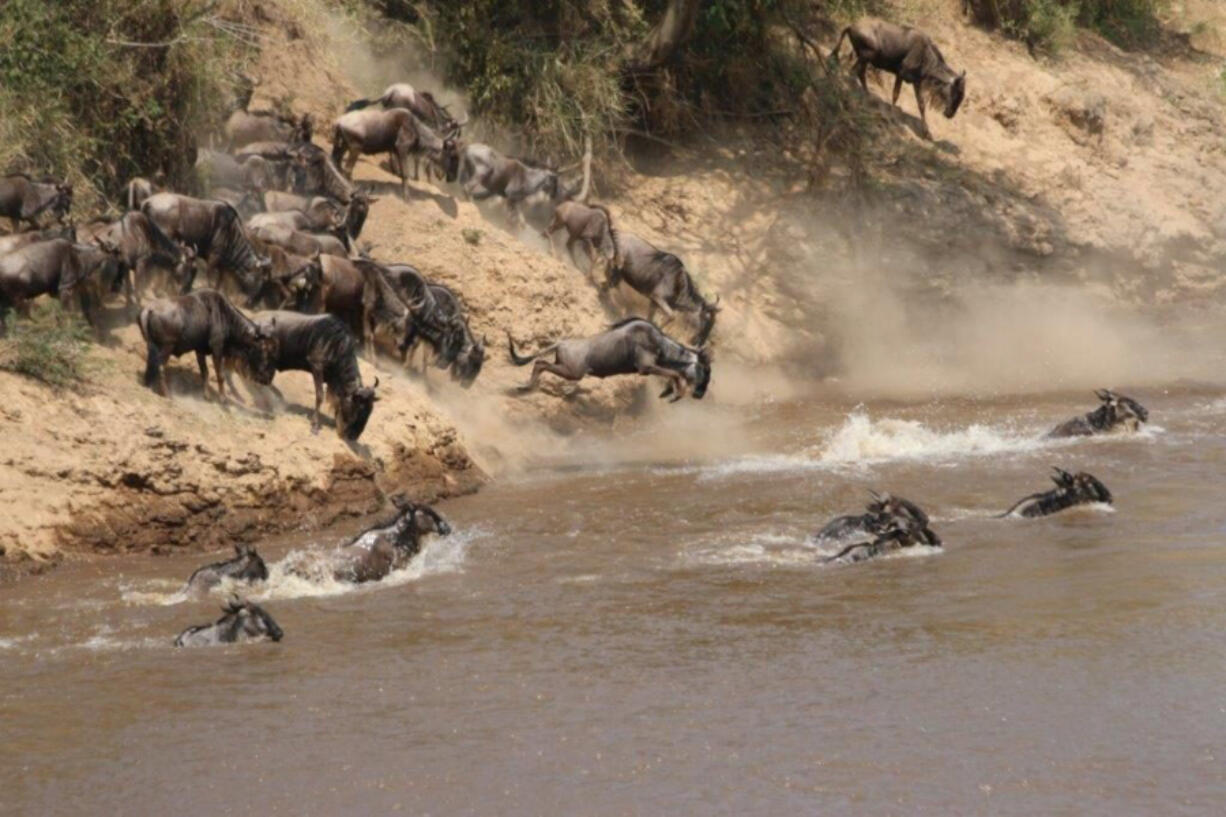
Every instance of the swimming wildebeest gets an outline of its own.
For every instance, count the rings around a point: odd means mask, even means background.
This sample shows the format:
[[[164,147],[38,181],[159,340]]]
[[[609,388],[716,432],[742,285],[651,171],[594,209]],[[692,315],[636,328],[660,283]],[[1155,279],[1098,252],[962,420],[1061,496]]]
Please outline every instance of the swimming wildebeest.
[[[542,236],[549,241],[551,254],[556,253],[552,234],[565,227],[567,234],[566,248],[572,262],[578,266],[574,253],[575,244],[581,244],[589,261],[589,273],[595,269],[597,250],[605,257],[608,267],[615,268],[621,265],[616,238],[617,234],[612,224],[612,218],[607,208],[598,204],[587,204],[577,201],[570,200],[559,203],[555,208],[551,222],[542,232]]]
[[[235,557],[198,568],[191,574],[185,588],[186,593],[204,593],[227,579],[249,583],[259,581],[267,581],[269,574],[267,566],[254,547],[247,545],[235,545]]]
[[[648,320],[653,320],[657,309],[662,310],[667,318],[672,318],[675,310],[694,314],[698,327],[691,343],[696,346],[704,346],[713,328],[719,310],[718,296],[714,302],[708,302],[698,291],[691,276],[678,256],[661,250],[631,232],[620,232],[616,235],[617,251],[620,264],[609,266],[604,290],[609,291],[623,280],[651,302]]]
[[[1128,397],[1116,394],[1110,390],[1103,389],[1094,392],[1102,403],[1097,409],[1082,416],[1070,419],[1050,431],[1046,436],[1050,438],[1060,438],[1091,435],[1119,431],[1137,432],[1141,424],[1148,421],[1148,411],[1136,401]]]
[[[445,179],[450,182],[456,180],[457,146],[453,135],[439,135],[407,109],[394,108],[385,110],[357,110],[344,114],[336,120],[334,127],[332,160],[351,178],[358,156],[385,153],[391,157],[393,170],[402,180],[402,194],[407,195],[407,161],[411,154],[414,162],[414,180],[419,178],[419,158],[423,153],[444,171]]]
[[[155,301],[141,310],[137,323],[147,346],[147,362],[144,378],[145,386],[156,387],[162,395],[169,397],[165,374],[165,366],[170,357],[195,351],[206,398],[208,394],[207,356],[212,355],[220,400],[224,403],[226,399],[223,366],[228,363],[238,363],[249,378],[263,385],[271,384],[278,355],[277,339],[245,316],[219,292],[205,289],[168,299]]]
[[[198,647],[232,643],[270,641],[277,642],[283,638],[283,631],[266,611],[255,603],[234,599],[222,608],[223,616],[214,623],[189,627],[174,640],[175,647]]]
[[[578,381],[587,376],[602,378],[622,374],[657,375],[668,379],[668,385],[661,394],[661,398],[672,395],[671,403],[680,400],[691,386],[694,399],[701,399],[707,390],[711,374],[711,359],[706,349],[688,347],[669,337],[654,324],[644,319],[631,317],[614,324],[606,331],[589,338],[561,340],[525,358],[517,354],[508,331],[508,340],[511,360],[517,367],[535,361],[531,378],[519,391],[526,392],[536,388],[542,373],[549,372],[571,381]],[[550,353],[555,357],[552,362],[537,358]]]
[[[527,162],[521,159],[504,156],[485,144],[476,143],[465,146],[460,155],[458,180],[467,196],[475,200],[482,200],[496,195],[503,197],[508,209],[508,220],[514,225],[521,217],[518,209],[525,199],[537,193],[544,193],[555,204],[571,198],[579,189],[567,189],[556,170]]]
[[[928,35],[918,30],[878,20],[865,19],[845,28],[831,53],[831,59],[837,62],[839,49],[845,37],[850,40],[856,59],[854,70],[863,88],[867,92],[866,72],[869,65],[895,75],[892,102],[896,106],[903,81],[912,84],[925,134],[929,132],[926,120],[924,92],[933,92],[944,101],[944,115],[949,119],[955,115],[965,96],[965,71],[958,74],[949,67],[938,48]]]
[[[1053,468],[1055,473],[1051,478],[1057,487],[1049,491],[1033,494],[1022,499],[1000,517],[1018,516],[1030,518],[1049,515],[1079,504],[1102,503],[1113,504],[1113,496],[1103,483],[1087,472],[1079,472],[1075,475],[1058,468]]]
[[[66,307],[71,295],[75,294],[80,308],[91,326],[98,327],[94,312],[95,300],[104,288],[100,282],[114,280],[119,263],[119,250],[100,237],[95,243],[82,244],[59,238],[27,245],[0,257],[0,337],[6,334],[5,314],[11,306],[28,315],[28,301],[45,294],[59,299]]]
[[[346,107],[346,112],[356,111],[377,103],[386,109],[403,108],[408,110],[436,131],[458,137],[460,130],[467,120],[457,121],[444,106],[439,103],[430,92],[418,90],[408,83],[397,83],[387,87],[379,98],[355,100]]]
[[[19,231],[22,221],[28,222],[31,229],[39,229],[38,218],[42,213],[50,211],[61,225],[72,207],[73,189],[71,184],[49,180],[36,181],[24,173],[13,173],[0,178],[0,215],[9,217],[14,232]]]
[[[315,403],[310,430],[315,433],[320,429],[320,411],[326,385],[328,400],[334,411],[336,432],[345,440],[356,441],[362,433],[379,398],[375,392],[379,382],[377,377],[371,387],[363,386],[356,356],[357,344],[354,337],[342,321],[333,315],[305,315],[289,312],[270,312],[257,315],[257,319],[264,331],[277,340],[278,353],[275,361],[276,371],[306,371],[312,373],[315,389]]]
[[[381,580],[393,571],[404,567],[421,549],[421,537],[429,532],[446,537],[451,531],[450,525],[430,506],[408,502],[399,496],[392,498],[398,512],[393,518],[369,527],[338,548],[339,556],[333,575],[338,580],[357,583]]]
[[[227,148],[232,151],[252,143],[267,141],[281,141],[293,143],[310,142],[313,130],[313,120],[310,114],[305,114],[298,118],[263,111],[251,112],[244,110],[235,110],[224,125]]]
[[[839,517],[831,521],[814,537],[817,542],[823,542],[855,540],[834,555],[823,558],[823,563],[844,559],[859,561],[901,548],[922,545],[940,547],[942,542],[929,525],[929,517],[918,505],[904,498],[887,494],[879,494],[874,491],[864,514]]]
[[[157,193],[142,203],[141,210],[169,236],[191,247],[207,263],[206,276],[212,274],[213,286],[218,287],[223,272],[228,271],[234,274],[251,306],[263,289],[270,263],[268,259],[257,254],[246,236],[238,211],[231,205],[221,201],[200,199],[173,193]],[[195,274],[194,264],[180,290],[185,293],[190,291]]]

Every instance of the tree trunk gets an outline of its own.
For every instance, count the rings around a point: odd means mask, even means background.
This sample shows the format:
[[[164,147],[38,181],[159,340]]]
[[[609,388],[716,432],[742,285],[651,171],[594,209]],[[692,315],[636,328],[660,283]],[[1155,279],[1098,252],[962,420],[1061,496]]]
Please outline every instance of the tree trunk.
[[[662,18],[649,35],[636,57],[630,61],[629,68],[635,72],[649,72],[663,65],[688,38],[693,30],[703,0],[669,0],[668,6]]]

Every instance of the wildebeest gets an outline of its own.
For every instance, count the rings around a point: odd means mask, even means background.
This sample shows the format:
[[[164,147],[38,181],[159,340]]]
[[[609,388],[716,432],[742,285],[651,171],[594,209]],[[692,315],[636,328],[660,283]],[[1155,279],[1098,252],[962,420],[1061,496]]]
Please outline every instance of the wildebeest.
[[[235,110],[224,125],[227,148],[232,151],[252,143],[264,141],[310,142],[314,123],[310,114],[305,114],[298,118],[290,117],[271,112],[263,111],[250,112],[245,110]]]
[[[617,233],[613,226],[611,214],[603,205],[583,203],[569,199],[560,203],[555,208],[551,222],[542,232],[542,236],[549,241],[551,254],[555,251],[553,236],[557,230],[565,228],[567,233],[566,248],[572,262],[579,266],[574,254],[574,246],[581,243],[589,262],[589,272],[595,268],[597,250],[605,257],[607,265],[611,268],[619,267],[621,263],[616,237]]]
[[[89,323],[97,328],[97,321],[94,312],[94,296],[102,291],[101,284],[91,285],[93,281],[113,280],[119,263],[119,249],[101,239],[89,245],[58,238],[28,245],[0,257],[0,336],[6,334],[5,314],[11,306],[24,313],[28,312],[28,301],[47,293],[67,305],[69,296],[75,293],[81,309]]]
[[[159,171],[152,180],[141,177],[135,177],[125,186],[124,202],[128,211],[137,210],[144,201],[155,193],[161,191],[165,176]]]
[[[60,226],[38,230],[29,230],[5,236],[0,236],[0,257],[28,245],[58,238],[76,242],[78,238],[75,224],[69,223]]]
[[[262,291],[270,264],[269,260],[257,254],[245,234],[238,211],[227,202],[200,199],[173,193],[158,193],[146,200],[140,209],[169,236],[191,247],[207,265],[206,276],[211,272],[214,287],[219,286],[223,271],[234,273],[251,306]],[[182,286],[183,293],[190,291],[195,273],[194,264]]]
[[[292,191],[302,195],[326,195],[346,204],[350,202],[356,191],[354,184],[342,173],[333,157],[322,148],[311,143],[294,146],[291,157],[293,163],[295,179]]]
[[[837,553],[823,558],[825,562],[840,560],[860,561],[892,550],[916,545],[941,546],[941,540],[930,528],[928,516],[918,505],[904,498],[887,494],[879,494],[874,491],[864,514],[838,517],[826,525],[814,538],[818,542],[850,542]]]
[[[170,357],[195,351],[206,397],[208,393],[207,356],[212,355],[220,401],[226,401],[223,364],[238,363],[252,380],[264,385],[272,381],[278,356],[277,339],[245,316],[219,292],[205,289],[151,303],[141,310],[137,324],[148,349],[144,382],[149,388],[156,384],[162,396],[169,396],[165,375],[165,366]]]
[[[421,549],[421,537],[430,532],[444,537],[452,532],[450,526],[431,506],[408,502],[398,496],[392,499],[397,509],[396,515],[390,519],[376,524],[361,532],[339,547],[339,553],[334,570],[334,577],[339,580],[357,583],[381,580],[393,571],[404,567]]]
[[[254,547],[241,544],[235,546],[235,556],[229,559],[203,566],[192,573],[185,587],[185,592],[192,594],[205,593],[226,579],[248,583],[267,580],[269,575],[267,566]]]
[[[302,213],[307,219],[312,231],[326,231],[343,227],[347,232],[351,242],[358,238],[368,215],[370,206],[379,200],[363,191],[354,190],[346,204],[328,196],[304,196],[296,194],[271,191],[264,194],[265,210],[269,213],[294,212]]]
[[[72,205],[73,189],[71,184],[52,180],[37,181],[23,173],[14,173],[0,177],[0,214],[9,217],[14,232],[20,230],[21,222],[28,222],[32,230],[39,228],[38,217],[45,212],[51,212],[62,225]]]
[[[407,109],[394,108],[385,110],[357,110],[346,113],[337,119],[334,126],[332,159],[337,165],[342,166],[346,175],[352,178],[353,169],[359,156],[386,153],[391,157],[393,169],[402,181],[402,192],[407,195],[407,160],[411,154],[414,161],[414,180],[419,177],[418,159],[423,153],[444,171],[445,179],[450,182],[456,179],[456,142],[455,137],[439,135]]]
[[[668,379],[668,385],[661,394],[661,398],[672,395],[671,403],[680,400],[691,386],[694,399],[701,399],[707,390],[711,374],[711,358],[706,348],[691,348],[669,337],[653,323],[641,318],[631,317],[614,324],[607,330],[590,338],[561,340],[525,358],[516,353],[513,340],[508,331],[508,340],[511,360],[517,367],[535,361],[529,382],[520,388],[521,393],[536,389],[542,373],[549,372],[571,381],[578,381],[587,376],[602,378],[622,374],[657,375]],[[552,362],[538,358],[551,353],[555,356]]]
[[[479,339],[472,333],[460,299],[454,291],[442,284],[431,283],[428,287],[444,319],[448,322],[450,330],[459,334],[461,341],[453,359],[449,363],[453,377],[458,381],[463,388],[469,388],[479,374],[484,362],[487,339],[483,337]]]
[[[570,198],[577,190],[566,189],[556,170],[528,163],[521,159],[504,156],[485,144],[475,143],[464,147],[459,159],[458,180],[468,198],[481,200],[497,195],[503,197],[507,205],[509,219],[513,224],[520,216],[518,208],[526,198],[538,193],[544,193],[556,204]]]
[[[284,309],[291,306],[298,311],[305,311],[311,302],[316,299],[322,283],[322,266],[320,253],[308,257],[290,253],[277,246],[271,246],[268,251],[272,265],[263,303],[271,308]]]
[[[280,222],[280,214],[258,214],[249,221],[247,227],[250,236],[265,245],[276,245],[287,251],[300,255],[309,256],[319,253],[341,257],[348,257],[348,251],[343,241],[335,235],[305,232],[286,225]],[[344,235],[344,230],[337,231]]]
[[[283,638],[283,631],[268,613],[256,603],[234,599],[222,608],[223,616],[211,624],[192,626],[182,632],[174,641],[175,647],[198,647],[232,643],[269,641],[278,642]]]
[[[357,345],[355,338],[342,321],[333,315],[305,315],[289,312],[267,312],[255,316],[262,328],[277,341],[277,356],[275,362],[277,371],[306,371],[312,373],[315,389],[315,403],[311,426],[313,434],[320,429],[320,411],[326,385],[328,400],[334,411],[336,432],[345,440],[357,441],[372,414],[374,403],[379,399],[375,392],[379,382],[377,377],[371,387],[363,386],[356,357]]]
[[[1079,504],[1102,503],[1113,504],[1113,496],[1102,482],[1087,472],[1079,472],[1075,475],[1058,468],[1053,468],[1054,474],[1051,478],[1057,487],[1048,491],[1033,494],[1024,498],[1016,503],[1000,517],[1022,517],[1031,518],[1049,515]]]
[[[1136,401],[1128,397],[1116,394],[1110,390],[1102,389],[1095,392],[1096,396],[1102,401],[1098,408],[1080,417],[1073,418],[1052,429],[1046,436],[1050,438],[1061,438],[1092,435],[1117,431],[1137,432],[1141,424],[1148,421],[1148,411]]]
[[[129,305],[140,303],[138,293],[150,285],[152,278],[151,268],[156,267],[166,270],[175,281],[183,281],[190,273],[189,266],[194,263],[195,255],[168,237],[155,222],[140,211],[131,211],[98,232],[112,244],[118,247],[122,264],[119,277],[111,282],[110,289],[116,290],[121,281],[124,285],[126,301]]]
[[[863,88],[867,92],[866,72],[869,65],[895,75],[892,102],[896,106],[903,81],[912,84],[924,129],[927,134],[924,92],[928,90],[939,95],[945,103],[944,114],[949,119],[955,115],[965,96],[966,72],[957,73],[948,66],[937,46],[928,35],[918,30],[879,20],[864,19],[844,29],[831,53],[831,59],[837,61],[837,54],[844,38],[850,40],[856,59],[854,70]]]
[[[438,132],[458,136],[461,128],[468,120],[457,121],[444,106],[440,104],[430,92],[418,90],[408,83],[396,83],[387,87],[381,96],[376,98],[355,100],[346,107],[346,112],[356,111],[377,103],[386,109],[395,108],[403,108],[410,111],[421,120]]]
[[[241,219],[246,219],[258,213],[263,212],[262,196],[259,192],[247,189],[238,189],[222,187],[215,187],[208,190],[207,199],[220,201],[230,205],[239,213]]]
[[[647,319],[654,320],[656,309],[660,309],[668,319],[678,310],[695,315],[698,327],[692,342],[696,347],[705,344],[713,328],[719,308],[718,301],[708,302],[698,291],[691,276],[678,256],[661,250],[633,233],[623,231],[616,234],[617,249],[620,265],[609,265],[604,290],[609,291],[623,280],[632,288],[649,299],[651,304]]]
[[[201,188],[206,190],[215,187],[222,187],[259,192],[284,185],[277,182],[277,174],[272,165],[263,157],[256,155],[237,158],[225,153],[204,149],[198,151],[195,168]]]
[[[464,347],[466,326],[455,310],[444,309],[436,296],[437,292],[421,272],[409,264],[393,263],[379,266],[380,272],[409,312],[398,349],[407,367],[413,348],[423,339],[435,352],[435,365],[439,368],[446,368],[453,365]],[[423,359],[423,376],[426,363]],[[483,359],[484,351],[482,346],[481,354]]]

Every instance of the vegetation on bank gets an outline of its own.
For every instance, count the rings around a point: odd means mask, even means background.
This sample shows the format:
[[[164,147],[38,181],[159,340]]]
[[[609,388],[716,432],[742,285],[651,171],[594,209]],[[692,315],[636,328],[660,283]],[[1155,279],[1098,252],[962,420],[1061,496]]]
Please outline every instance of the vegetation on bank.
[[[65,311],[56,299],[33,304],[30,320],[8,321],[8,334],[0,339],[0,369],[27,376],[59,389],[82,381],[86,374],[92,332],[80,316]]]
[[[185,179],[192,164],[197,133],[224,113],[247,42],[241,25],[224,20],[218,0],[4,0],[0,10],[0,116],[0,169],[53,173],[74,181],[78,201],[87,202],[99,193],[113,197],[132,176],[163,169],[173,183]]]
[[[1146,47],[1155,43],[1161,32],[1160,17],[1169,7],[1169,0],[970,0],[975,18],[984,25],[1000,29],[1008,35],[1024,41],[1033,48],[1055,53],[1071,44],[1077,25],[1094,30],[1121,47],[1132,48]]]

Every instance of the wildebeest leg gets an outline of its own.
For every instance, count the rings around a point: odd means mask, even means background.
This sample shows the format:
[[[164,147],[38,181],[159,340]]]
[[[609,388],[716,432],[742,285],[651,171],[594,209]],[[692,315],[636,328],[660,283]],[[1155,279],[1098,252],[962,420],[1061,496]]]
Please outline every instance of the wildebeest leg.
[[[645,366],[639,365],[638,372],[643,375],[659,375],[669,380],[669,388],[662,392],[661,397],[667,394],[671,388],[673,396],[669,402],[676,402],[684,397],[686,392],[687,382],[680,373],[672,369],[658,366],[653,363]]]
[[[574,246],[580,239],[573,237],[569,237],[566,243],[566,247],[568,255],[573,265],[578,269],[582,269],[582,268],[574,254]]]
[[[541,236],[549,242],[550,255],[556,258],[556,247],[553,238],[554,233],[564,224],[555,211],[548,226],[541,232]]]
[[[896,75],[892,96],[892,105],[897,106],[900,93],[903,82],[902,75]]]
[[[171,348],[158,352],[158,379],[161,395],[165,397],[170,397],[166,376],[166,369],[171,353]]]
[[[315,391],[315,402],[311,428],[312,434],[318,434],[321,426],[320,414],[320,410],[324,395],[323,390],[323,379],[321,370],[313,368],[312,373]]]
[[[852,69],[856,74],[864,91],[868,93],[866,74],[868,63],[864,59],[857,57],[857,61]]]
[[[669,306],[663,296],[654,294],[650,297],[651,305],[648,320],[653,321],[655,311],[658,307],[664,313],[666,322],[671,320],[674,315],[673,309]]]
[[[197,351],[196,356],[202,380],[203,395],[206,400],[208,399],[208,391],[209,385],[207,363],[207,352]],[[219,382],[220,384],[220,367],[218,367]]]
[[[931,138],[931,133],[926,121],[926,117],[925,104],[920,81],[914,84],[914,89],[923,129],[923,132],[926,137]]]
[[[576,374],[558,364],[539,359],[535,361],[529,382],[517,389],[521,393],[530,392],[538,387],[541,374],[545,372],[551,372],[569,381],[580,381],[584,374]]]

